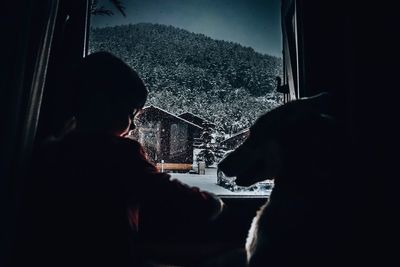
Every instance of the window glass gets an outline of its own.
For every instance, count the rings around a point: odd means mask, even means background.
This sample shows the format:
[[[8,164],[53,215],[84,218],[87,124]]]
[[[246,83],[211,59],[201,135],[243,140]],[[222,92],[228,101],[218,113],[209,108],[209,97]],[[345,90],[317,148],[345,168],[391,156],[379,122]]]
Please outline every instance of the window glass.
[[[222,195],[264,195],[269,193],[272,185],[269,181],[246,188],[236,186],[233,178],[226,177],[217,169],[217,163],[230,151],[234,149],[244,141],[248,134],[248,129],[257,117],[282,103],[282,95],[276,92],[276,76],[282,76],[282,55],[279,0],[170,0],[122,1],[125,17],[108,1],[93,1],[90,32],[89,53],[100,51],[108,51],[121,58],[137,71],[144,81],[149,91],[149,96],[145,108],[137,117],[137,128],[132,137],[138,139],[144,146],[150,158],[162,171],[170,172],[173,177],[191,185]]]

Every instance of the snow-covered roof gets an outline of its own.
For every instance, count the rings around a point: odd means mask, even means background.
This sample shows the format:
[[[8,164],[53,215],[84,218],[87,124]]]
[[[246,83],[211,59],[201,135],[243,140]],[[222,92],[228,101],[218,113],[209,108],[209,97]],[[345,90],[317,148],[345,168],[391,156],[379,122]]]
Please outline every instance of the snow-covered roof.
[[[161,108],[151,105],[149,106],[147,106],[142,109],[145,110],[151,108],[159,110],[164,113],[168,114],[168,115],[178,119],[190,125],[200,129],[202,130],[204,128],[200,126],[189,121],[184,119],[169,112]]]
[[[197,118],[204,121],[209,123],[215,126],[216,124],[206,119],[204,119],[204,118],[190,112],[185,112],[177,116],[179,117],[183,116],[187,114]]]
[[[243,130],[237,133],[236,133],[230,137],[226,139],[221,142],[222,143],[226,141],[230,140],[238,136],[246,133],[250,131],[249,130],[251,129],[247,128]]]

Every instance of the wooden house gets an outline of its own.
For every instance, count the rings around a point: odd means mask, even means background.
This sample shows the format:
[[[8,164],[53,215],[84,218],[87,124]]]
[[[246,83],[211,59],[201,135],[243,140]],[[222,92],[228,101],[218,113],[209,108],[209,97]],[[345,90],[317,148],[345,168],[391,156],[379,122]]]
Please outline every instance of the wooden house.
[[[140,114],[138,114],[135,122],[137,127],[132,136],[143,145],[148,155],[150,160],[157,164],[157,168],[164,170],[182,171],[191,169],[193,162],[193,144],[194,138],[201,135],[202,127],[195,124],[158,107],[153,106],[149,106],[144,108]]]

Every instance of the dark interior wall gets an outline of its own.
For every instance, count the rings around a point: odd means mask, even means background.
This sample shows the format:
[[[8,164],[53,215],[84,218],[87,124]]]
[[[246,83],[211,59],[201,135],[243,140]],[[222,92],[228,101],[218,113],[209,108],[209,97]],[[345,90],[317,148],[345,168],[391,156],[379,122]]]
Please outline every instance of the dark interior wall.
[[[299,39],[299,43],[301,47],[301,55],[303,70],[303,76],[304,82],[302,96],[310,96],[324,90],[329,91],[342,90],[345,76],[344,73],[346,66],[346,57],[345,18],[345,13],[343,7],[340,2],[332,1],[327,2],[321,1],[307,1],[303,0],[298,2],[297,7],[298,7],[299,25],[301,32]]]
[[[57,9],[57,1],[42,1],[21,0],[17,1],[7,1],[2,4],[3,11],[1,16],[0,25],[1,47],[2,59],[0,63],[0,123],[1,127],[0,136],[0,211],[1,215],[0,226],[0,265],[5,266],[6,258],[10,257],[13,245],[13,239],[15,235],[15,230],[19,188],[22,182],[22,178],[26,171],[26,166],[29,159],[36,129],[38,112],[40,108],[40,99],[43,88],[43,80],[46,76],[46,63],[49,54],[48,46],[52,40],[52,22]]]
[[[286,63],[291,65],[292,72],[288,68],[285,73],[292,73],[294,86],[300,88],[296,92],[296,97],[305,97],[317,94],[322,91],[334,92],[342,89],[345,77],[345,70],[347,66],[347,59],[346,55],[348,47],[348,41],[346,38],[346,17],[349,13],[348,7],[339,1],[295,0],[282,0],[282,22],[284,38],[287,42],[287,47],[284,47],[284,54]]]
[[[386,1],[379,2],[353,1],[335,1],[336,7],[332,7],[334,16],[330,21],[335,21],[327,29],[332,28],[329,32],[336,33],[338,41],[329,41],[328,37],[325,45],[335,50],[326,58],[331,61],[324,65],[331,70],[325,74],[321,73],[321,78],[313,77],[320,85],[325,81],[333,81],[329,85],[338,97],[336,107],[344,121],[350,147],[345,151],[348,162],[348,169],[343,177],[347,187],[350,200],[348,206],[352,212],[349,216],[349,222],[353,224],[352,236],[358,249],[356,254],[359,259],[377,263],[382,266],[391,261],[391,248],[389,240],[394,229],[392,213],[398,202],[394,196],[398,193],[390,191],[398,187],[388,186],[393,181],[392,177],[398,173],[396,169],[396,145],[399,137],[395,133],[398,112],[394,108],[398,99],[394,95],[394,88],[398,88],[398,44],[395,40],[399,33],[398,22],[398,12],[393,3]],[[319,60],[315,54],[314,69],[318,68]]]
[[[61,130],[66,120],[72,116],[73,112],[72,108],[73,98],[75,94],[74,86],[71,82],[70,75],[76,65],[84,56],[86,47],[85,40],[88,18],[87,10],[88,6],[87,0],[72,1],[64,0],[59,3],[59,10],[55,32],[55,40],[53,44],[51,58],[48,68],[49,70],[45,93],[44,94],[37,138],[38,142],[53,134]]]
[[[330,92],[334,98],[334,104],[329,108],[331,113],[344,119],[348,119],[350,115],[348,94],[352,89],[350,85],[352,79],[351,74],[351,54],[350,38],[348,26],[349,20],[352,14],[347,5],[340,1],[330,1],[298,0],[296,2],[298,25],[299,64],[300,70],[300,97],[308,97],[323,92]]]
[[[2,2],[3,12],[1,16],[0,33],[2,37],[1,44],[2,59],[0,63],[0,126],[0,211],[1,215],[0,228],[0,266],[7,266],[7,260],[11,258],[15,241],[17,223],[18,209],[28,166],[35,139],[40,141],[42,137],[49,133],[52,126],[50,122],[57,115],[54,103],[57,93],[52,90],[57,78],[54,71],[61,62],[59,59],[62,55],[71,59],[73,54],[64,54],[60,52],[60,47],[64,45],[71,51],[79,49],[79,56],[82,57],[82,40],[72,38],[72,42],[65,38],[63,27],[65,19],[62,15],[66,9],[66,5],[85,5],[86,1],[61,1],[49,0],[44,1],[22,0]],[[40,120],[39,138],[36,138],[38,120]],[[73,13],[80,9],[74,9],[69,14],[74,17]],[[76,36],[76,30],[71,30],[71,35]],[[60,105],[64,101],[58,101],[55,105]],[[44,91],[45,97],[41,98]]]
[[[390,190],[398,187],[389,186],[394,182],[393,176],[398,176],[396,168],[398,136],[395,129],[398,119],[397,103],[398,77],[398,42],[394,41],[399,36],[398,17],[398,9],[387,1],[376,2],[356,1],[334,1],[296,0],[299,30],[300,66],[302,70],[302,85],[301,96],[309,96],[324,91],[332,92],[334,99],[332,107],[335,116],[339,119],[346,135],[347,147],[342,151],[348,168],[338,180],[346,186],[348,195],[340,197],[346,199],[347,221],[351,230],[349,234],[349,255],[354,259],[375,261],[381,265],[390,259],[390,246],[378,246],[387,242],[382,239],[389,237],[395,227],[389,227],[393,221],[392,213],[398,202],[394,196],[399,194]],[[281,0],[285,3],[294,2],[289,0]],[[351,252],[350,246],[358,248]]]
[[[350,59],[349,83],[347,95],[350,102],[349,108],[351,111],[352,117],[350,126],[354,145],[353,168],[359,194],[362,198],[355,201],[357,212],[363,220],[359,220],[356,229],[362,244],[373,244],[372,246],[364,245],[363,250],[364,255],[371,255],[370,262],[374,261],[380,265],[390,265],[392,260],[397,256],[392,245],[397,239],[393,234],[399,226],[395,222],[393,211],[399,208],[397,180],[393,178],[398,176],[398,155],[399,133],[396,129],[398,121],[398,100],[399,78],[398,57],[399,45],[397,39],[400,33],[398,25],[398,9],[393,2],[385,1],[378,2],[374,1],[356,5],[355,3],[349,4],[347,8],[353,13],[347,19],[348,46],[352,49],[348,55]]]

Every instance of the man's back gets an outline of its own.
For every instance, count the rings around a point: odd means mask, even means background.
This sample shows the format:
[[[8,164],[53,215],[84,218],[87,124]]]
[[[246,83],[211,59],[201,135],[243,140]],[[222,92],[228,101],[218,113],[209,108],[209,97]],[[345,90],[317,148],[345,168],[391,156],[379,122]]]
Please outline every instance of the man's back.
[[[179,222],[183,217],[188,222],[205,223],[221,210],[220,201],[209,194],[187,186],[175,181],[171,181],[169,175],[158,172],[156,168],[146,160],[143,149],[138,142],[115,136],[74,132],[60,140],[51,142],[44,146],[36,156],[34,168],[34,184],[31,191],[34,195],[29,198],[34,199],[27,211],[27,249],[35,262],[50,266],[92,265],[109,266],[134,266],[140,258],[135,247],[135,232],[139,225],[139,205],[144,206],[154,215],[168,213],[168,218],[176,218]]]
[[[53,142],[45,146],[36,157],[34,169],[34,188],[33,192],[35,201],[30,218],[33,222],[32,227],[32,246],[38,248],[34,255],[40,262],[44,259],[49,260],[48,264],[57,263],[53,265],[85,264],[120,265],[127,261],[132,250],[134,252],[132,239],[134,235],[127,219],[127,209],[129,200],[124,192],[126,186],[123,179],[130,167],[134,174],[135,164],[134,158],[128,156],[129,148],[134,148],[135,143],[111,136],[92,136],[88,134],[71,134],[62,140]],[[68,259],[82,261],[80,262],[68,262]],[[127,164],[129,157],[131,164]],[[129,190],[137,190],[135,187]],[[132,155],[136,152],[132,150]]]

